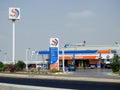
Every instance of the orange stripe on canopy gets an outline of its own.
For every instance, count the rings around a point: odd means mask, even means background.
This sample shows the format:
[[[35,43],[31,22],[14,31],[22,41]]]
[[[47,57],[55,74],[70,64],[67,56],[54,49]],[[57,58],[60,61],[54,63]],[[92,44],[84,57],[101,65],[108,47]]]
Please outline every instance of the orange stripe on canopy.
[[[110,53],[112,51],[109,49],[107,50],[98,50],[98,53]]]
[[[70,55],[66,55],[65,54],[64,59],[71,59],[71,56]],[[59,55],[59,59],[62,59],[62,55]]]
[[[87,56],[75,56],[75,59],[96,59],[96,56],[91,56],[85,55]]]

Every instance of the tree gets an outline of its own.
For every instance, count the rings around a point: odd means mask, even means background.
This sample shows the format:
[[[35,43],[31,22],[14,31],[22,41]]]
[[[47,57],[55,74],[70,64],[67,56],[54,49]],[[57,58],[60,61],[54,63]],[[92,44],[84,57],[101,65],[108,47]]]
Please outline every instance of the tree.
[[[114,54],[113,61],[111,64],[112,71],[114,72],[118,72],[120,69],[120,58],[118,54]]]
[[[23,70],[25,67],[26,66],[24,62],[22,61],[18,61],[15,65],[16,70],[19,71]]]
[[[120,56],[118,54],[114,54],[113,61],[114,62],[119,62],[120,60]]]
[[[0,63],[0,70],[1,72],[4,65],[1,61]]]
[[[4,65],[1,61],[0,63],[0,67],[1,69]]]

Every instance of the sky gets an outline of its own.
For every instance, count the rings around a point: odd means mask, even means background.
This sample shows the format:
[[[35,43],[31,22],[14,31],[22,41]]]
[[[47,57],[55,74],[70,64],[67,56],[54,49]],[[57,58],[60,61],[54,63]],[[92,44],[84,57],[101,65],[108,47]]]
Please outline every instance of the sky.
[[[60,47],[62,47],[67,43],[73,44],[74,43],[80,43],[84,41],[85,40],[87,45],[113,45],[115,41],[120,42],[120,0],[0,0],[0,52],[0,57],[1,59],[6,52],[7,54],[7,59],[12,60],[12,21],[8,19],[8,13],[9,7],[16,7],[20,8],[20,20],[16,20],[15,24],[16,42],[16,54],[15,59],[18,60],[25,60],[25,55],[26,49],[30,48],[32,50],[48,50],[49,48],[50,38],[54,37],[58,37],[59,39]]]

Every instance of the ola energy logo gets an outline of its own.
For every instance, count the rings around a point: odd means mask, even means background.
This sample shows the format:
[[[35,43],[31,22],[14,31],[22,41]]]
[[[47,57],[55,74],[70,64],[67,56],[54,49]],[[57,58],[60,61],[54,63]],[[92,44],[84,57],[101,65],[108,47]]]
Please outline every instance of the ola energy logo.
[[[58,47],[58,42],[59,44],[58,38],[51,38],[50,42],[50,46],[53,47]]]
[[[20,19],[20,9],[18,8],[9,8],[9,19]]]

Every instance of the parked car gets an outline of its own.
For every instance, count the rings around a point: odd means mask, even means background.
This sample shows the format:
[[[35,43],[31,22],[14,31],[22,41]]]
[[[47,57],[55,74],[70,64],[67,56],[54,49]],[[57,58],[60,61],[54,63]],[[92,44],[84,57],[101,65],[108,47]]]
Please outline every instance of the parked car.
[[[76,66],[72,64],[69,64],[68,66],[68,70],[71,71],[75,71],[76,70]]]
[[[95,69],[96,68],[95,64],[91,64],[90,67],[90,69]]]
[[[106,68],[110,69],[110,67],[111,69],[110,64],[106,64],[105,67]]]
[[[37,63],[36,68],[45,68],[46,69],[47,68],[47,64],[38,64]]]

